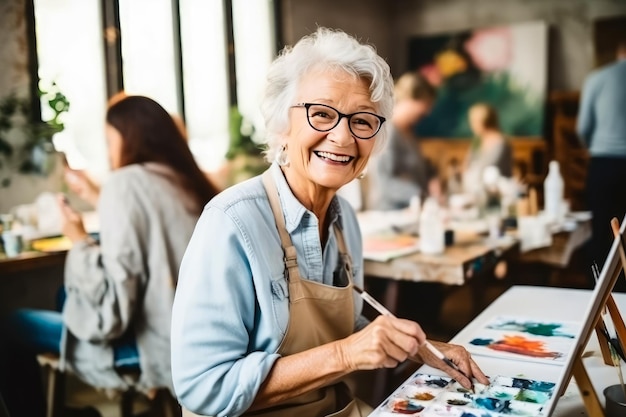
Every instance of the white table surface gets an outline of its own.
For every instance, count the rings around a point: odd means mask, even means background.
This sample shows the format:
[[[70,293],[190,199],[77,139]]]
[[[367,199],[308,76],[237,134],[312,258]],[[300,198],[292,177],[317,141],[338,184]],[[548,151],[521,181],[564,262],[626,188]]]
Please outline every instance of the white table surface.
[[[458,343],[469,338],[489,320],[495,315],[532,316],[540,314],[541,319],[571,321],[581,321],[592,291],[584,290],[528,286],[515,286],[506,291],[451,340],[450,343]],[[558,381],[564,368],[560,366],[474,355],[474,359],[487,375],[519,376],[526,378],[553,382]],[[605,365],[602,358],[596,333],[593,332],[586,347],[583,362],[602,405],[604,406],[603,388],[620,382],[615,367]],[[572,378],[563,395],[558,399],[551,415],[555,417],[581,417],[588,416],[575,380]],[[626,294],[614,293],[614,298],[621,311],[626,311]],[[426,374],[443,375],[441,371],[423,365],[418,371]],[[622,372],[626,374],[626,366],[622,363]]]

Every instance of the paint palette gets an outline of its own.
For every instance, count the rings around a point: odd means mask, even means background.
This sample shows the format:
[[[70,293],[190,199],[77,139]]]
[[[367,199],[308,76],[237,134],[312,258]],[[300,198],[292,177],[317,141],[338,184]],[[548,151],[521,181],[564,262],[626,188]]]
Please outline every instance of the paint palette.
[[[416,373],[400,387],[369,416],[374,417],[397,417],[401,415],[409,415],[419,417],[508,417],[513,416],[536,417],[542,417],[547,415],[543,411],[545,404],[552,398],[555,388],[555,383],[513,377],[497,376],[491,379],[491,385],[475,384],[474,394],[464,388],[456,381],[448,377]]]

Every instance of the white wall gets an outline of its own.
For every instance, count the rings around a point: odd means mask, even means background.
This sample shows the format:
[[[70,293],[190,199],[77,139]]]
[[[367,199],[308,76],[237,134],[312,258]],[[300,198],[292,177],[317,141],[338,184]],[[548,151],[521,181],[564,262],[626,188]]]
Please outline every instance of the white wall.
[[[303,35],[314,30],[317,24],[340,28],[375,44],[380,54],[389,61],[393,75],[398,75],[407,70],[408,50],[408,39],[414,35],[435,34],[501,24],[543,20],[550,26],[549,57],[549,76],[548,81],[550,90],[579,90],[586,74],[594,67],[593,42],[593,24],[596,19],[617,16],[626,16],[626,1],[620,0],[391,0],[319,0],[313,1],[283,0],[283,35],[285,43],[293,43]]]
[[[388,60],[393,56],[390,26],[392,9],[388,6],[396,0],[317,0],[313,1],[297,0],[282,0],[282,21],[283,41],[287,44],[293,44],[304,35],[311,33],[319,26],[341,29],[365,42],[369,43],[375,46],[380,56]]]

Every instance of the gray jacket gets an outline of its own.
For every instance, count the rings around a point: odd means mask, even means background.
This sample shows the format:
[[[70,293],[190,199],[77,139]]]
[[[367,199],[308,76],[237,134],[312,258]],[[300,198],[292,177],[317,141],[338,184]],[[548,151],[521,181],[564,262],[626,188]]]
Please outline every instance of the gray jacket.
[[[177,183],[177,175],[167,167],[156,163],[128,166],[115,171],[102,189],[98,207],[100,223],[100,244],[79,243],[74,245],[68,254],[65,267],[65,285],[67,293],[63,314],[66,330],[61,344],[62,364],[92,386],[110,389],[125,389],[128,384],[115,372],[111,341],[120,337],[129,329],[135,336],[140,358],[141,374],[136,388],[146,391],[152,388],[167,387],[173,391],[170,364],[170,332],[171,310],[180,264],[200,211],[195,202]]]

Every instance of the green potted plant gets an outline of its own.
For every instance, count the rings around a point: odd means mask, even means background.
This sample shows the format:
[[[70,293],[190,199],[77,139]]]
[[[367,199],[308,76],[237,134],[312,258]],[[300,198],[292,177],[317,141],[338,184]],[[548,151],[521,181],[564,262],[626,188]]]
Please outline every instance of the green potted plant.
[[[229,130],[230,138],[229,147],[225,156],[229,163],[228,178],[228,185],[234,184],[261,173],[269,166],[263,156],[263,147],[253,140],[254,132],[254,127],[250,122],[246,121],[236,106],[230,108]]]
[[[47,92],[39,88],[39,97],[49,106],[45,109],[49,115],[46,120],[33,122],[29,110],[29,101],[12,93],[0,100],[0,187],[8,187],[11,183],[11,175],[17,172],[24,174],[48,175],[53,170],[57,158],[53,143],[54,135],[64,130],[62,117],[69,109],[69,102],[67,98],[58,88],[57,84],[53,82]]]

